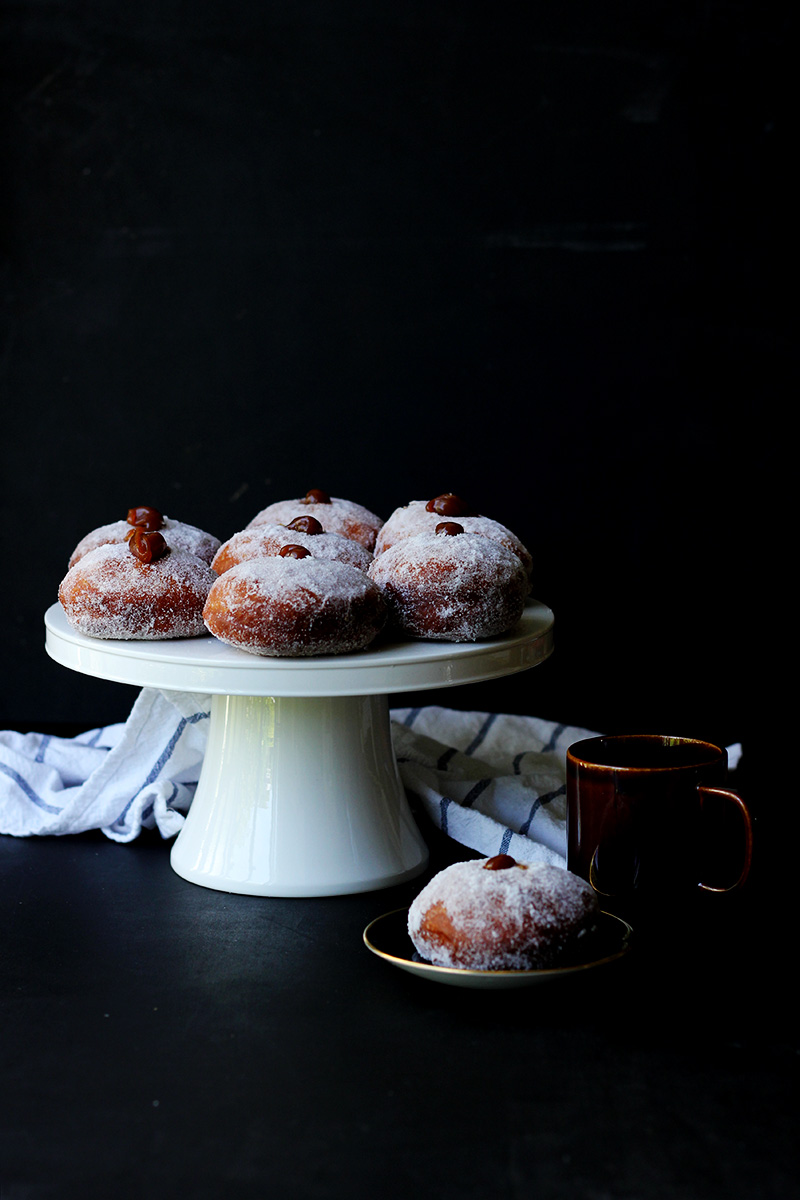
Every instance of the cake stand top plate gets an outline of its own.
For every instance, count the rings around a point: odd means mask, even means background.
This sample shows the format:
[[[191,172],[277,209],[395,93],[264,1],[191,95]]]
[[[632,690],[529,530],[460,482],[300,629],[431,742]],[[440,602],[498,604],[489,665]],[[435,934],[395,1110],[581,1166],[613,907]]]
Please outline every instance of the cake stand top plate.
[[[301,658],[269,658],[248,654],[209,637],[146,642],[94,639],[77,632],[69,624],[59,602],[45,613],[46,651],[59,664],[82,673],[122,683],[172,690],[241,696],[314,697],[372,695],[421,690],[488,680],[532,668],[553,653],[553,611],[537,601],[529,602],[515,631],[489,641],[474,643],[452,643],[436,641],[391,641],[381,637],[372,647],[355,654]]]

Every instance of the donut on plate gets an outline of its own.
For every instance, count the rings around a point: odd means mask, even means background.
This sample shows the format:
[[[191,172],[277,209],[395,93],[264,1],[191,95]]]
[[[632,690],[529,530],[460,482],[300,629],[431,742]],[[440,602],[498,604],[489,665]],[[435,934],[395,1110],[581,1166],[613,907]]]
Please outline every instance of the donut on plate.
[[[210,564],[220,545],[219,539],[194,526],[169,518],[150,506],[140,506],[129,510],[128,517],[97,528],[83,537],[71,554],[68,566],[72,567],[88,552],[106,544],[114,544],[126,541],[130,536],[133,528],[140,528],[149,531],[160,531],[170,549],[188,552]]]
[[[169,547],[161,533],[138,530],[129,543],[107,543],[87,552],[69,570],[60,585],[58,595],[68,621],[78,631],[95,639],[156,640],[202,636],[206,633],[201,614],[207,595],[216,577],[209,564],[192,554]]]
[[[276,556],[288,544],[298,544],[309,550],[315,559],[342,561],[365,572],[374,557],[361,543],[336,533],[325,532],[317,519],[310,515],[296,518],[286,526],[271,523],[260,525],[240,531],[221,546],[211,564],[217,574],[221,574],[240,562],[255,558]]]
[[[503,545],[480,535],[466,532],[460,522],[444,521],[436,526],[436,532],[403,539],[375,558],[367,574],[382,589],[394,625],[405,634],[419,638],[464,642],[484,640],[512,630],[522,616],[528,590],[528,579],[520,559]]]
[[[320,523],[325,531],[339,534],[358,542],[372,553],[377,534],[383,523],[381,518],[355,502],[332,496],[319,489],[311,489],[304,498],[279,501],[268,506],[249,521],[248,529],[267,523],[287,525],[296,518],[311,515]]]
[[[497,542],[513,552],[521,560],[530,581],[532,570],[532,555],[515,534],[499,522],[475,512],[463,499],[451,493],[446,493],[427,501],[417,500],[396,509],[382,526],[377,536],[374,553],[377,558],[401,540],[422,534],[432,534],[439,523],[446,520],[456,521],[469,533],[478,534]]]
[[[356,652],[368,646],[382,629],[388,613],[380,591],[363,571],[341,562],[316,559],[300,544],[286,546],[278,556],[248,560],[230,568],[217,578],[208,595],[203,615],[207,629],[222,642],[255,655],[298,657]]]
[[[510,855],[502,854],[490,858],[457,863],[438,873],[414,900],[409,909],[408,933],[420,957],[438,966],[483,970],[524,970],[556,966],[592,932],[599,918],[599,903],[591,886],[569,871],[554,865],[516,862]]]

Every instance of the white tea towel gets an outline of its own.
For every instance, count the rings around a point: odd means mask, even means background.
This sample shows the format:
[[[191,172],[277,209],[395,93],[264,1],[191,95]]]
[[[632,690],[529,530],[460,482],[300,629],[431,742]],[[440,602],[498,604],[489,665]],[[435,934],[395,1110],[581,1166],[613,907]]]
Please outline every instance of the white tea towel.
[[[99,829],[114,841],[129,842],[144,828],[157,827],[165,838],[180,831],[195,791],[204,754],[210,704],[208,696],[143,688],[137,698],[126,722],[87,732],[74,739],[62,739],[35,733],[0,732],[0,833],[20,836],[73,834]]]
[[[571,743],[592,735],[590,731],[530,717],[477,712],[461,712],[433,706],[392,711],[392,732],[398,766],[405,788],[421,799],[427,815],[437,827],[463,845],[488,856],[506,852],[519,860],[566,865],[566,749]]]

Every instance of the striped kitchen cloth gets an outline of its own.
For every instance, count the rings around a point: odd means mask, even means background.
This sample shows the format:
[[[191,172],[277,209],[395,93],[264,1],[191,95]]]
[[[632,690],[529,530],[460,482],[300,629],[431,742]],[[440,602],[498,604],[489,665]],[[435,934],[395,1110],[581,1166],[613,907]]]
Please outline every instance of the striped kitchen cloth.
[[[209,697],[144,688],[138,695],[127,721],[65,739],[33,733],[0,732],[0,833],[20,836],[73,834],[99,829],[113,840],[126,843],[137,837],[142,828],[158,828],[165,838],[178,833],[191,802],[202,765],[209,714]]]
[[[486,856],[507,852],[519,861],[536,861],[566,866],[566,748],[573,742],[592,735],[590,731],[531,717],[478,712],[464,712],[433,706],[392,711],[392,731],[397,763],[405,789],[420,799],[425,812],[433,824],[461,844]]]

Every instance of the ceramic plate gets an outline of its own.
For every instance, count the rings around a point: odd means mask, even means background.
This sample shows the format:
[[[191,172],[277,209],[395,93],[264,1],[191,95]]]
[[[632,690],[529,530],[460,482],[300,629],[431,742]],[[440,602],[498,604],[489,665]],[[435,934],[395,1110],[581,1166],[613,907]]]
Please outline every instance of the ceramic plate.
[[[456,643],[410,639],[403,641],[380,637],[363,651],[349,654],[278,658],[249,654],[209,636],[158,641],[132,641],[91,638],[72,628],[59,602],[45,612],[46,652],[60,665],[90,675],[136,685],[211,694],[282,697],[320,697],[393,694],[488,680],[528,669],[544,661],[553,652],[553,612],[538,601],[530,600],[515,630],[487,641]]]
[[[524,987],[574,977],[594,968],[616,961],[628,952],[633,931],[627,923],[610,914],[602,913],[599,927],[585,947],[584,955],[560,967],[535,970],[476,970],[442,967],[414,959],[415,949],[407,934],[407,908],[386,913],[372,921],[364,930],[363,941],[370,951],[390,964],[408,972],[439,983],[476,989]]]

